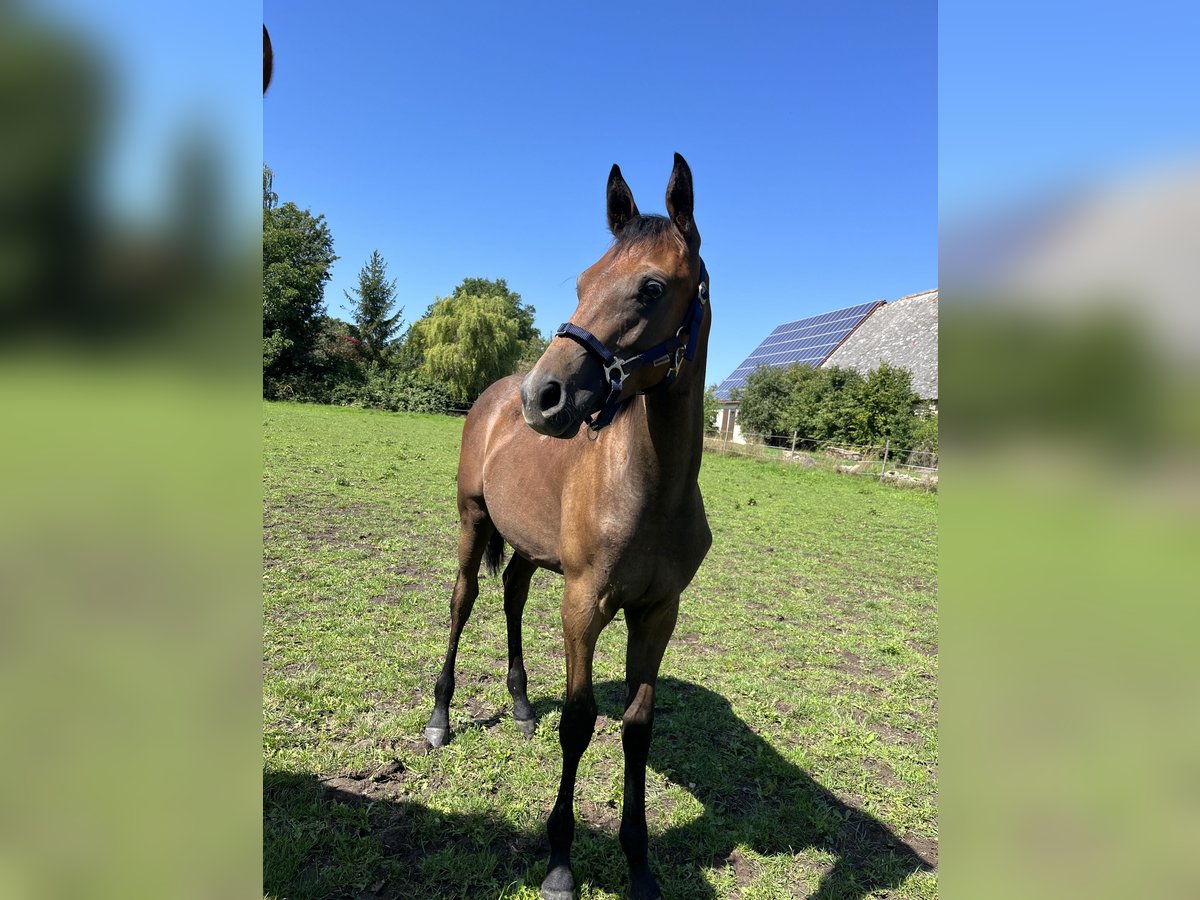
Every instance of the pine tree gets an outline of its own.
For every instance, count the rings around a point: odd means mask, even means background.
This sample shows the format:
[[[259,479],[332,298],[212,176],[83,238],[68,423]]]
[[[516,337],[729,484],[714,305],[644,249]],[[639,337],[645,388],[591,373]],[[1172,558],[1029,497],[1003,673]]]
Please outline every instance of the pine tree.
[[[394,280],[388,281],[386,277],[386,262],[376,249],[359,273],[359,283],[355,291],[357,299],[346,292],[347,299],[353,304],[353,318],[368,359],[376,363],[382,360],[388,350],[390,339],[400,330],[403,307],[392,313],[396,293]]]

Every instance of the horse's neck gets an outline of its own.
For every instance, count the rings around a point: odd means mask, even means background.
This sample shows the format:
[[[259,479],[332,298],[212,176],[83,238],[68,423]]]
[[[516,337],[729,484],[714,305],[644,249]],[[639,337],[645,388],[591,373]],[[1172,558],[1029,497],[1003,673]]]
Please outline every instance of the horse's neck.
[[[700,352],[692,363],[686,363],[678,381],[670,389],[650,392],[633,403],[620,424],[623,449],[635,463],[636,482],[625,487],[643,491],[648,499],[652,498],[671,505],[690,499],[699,472],[703,443],[704,354]]]

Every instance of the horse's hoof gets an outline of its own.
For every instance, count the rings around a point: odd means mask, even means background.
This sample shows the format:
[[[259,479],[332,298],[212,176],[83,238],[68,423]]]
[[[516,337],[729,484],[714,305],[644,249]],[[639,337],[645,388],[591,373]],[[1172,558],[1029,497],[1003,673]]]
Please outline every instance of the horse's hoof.
[[[535,734],[536,728],[536,719],[514,719],[516,726],[522,735],[526,737],[531,737]]]
[[[540,893],[542,900],[575,900],[575,887],[573,875],[568,867],[564,866],[558,869],[553,869],[548,873],[541,886]]]
[[[440,748],[447,744],[449,736],[449,729],[430,726],[425,729],[425,738],[432,748]]]

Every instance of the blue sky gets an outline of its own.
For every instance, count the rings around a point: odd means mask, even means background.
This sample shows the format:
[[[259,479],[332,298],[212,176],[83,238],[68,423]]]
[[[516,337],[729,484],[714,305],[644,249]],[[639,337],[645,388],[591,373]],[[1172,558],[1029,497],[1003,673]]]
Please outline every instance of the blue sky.
[[[1149,169],[1195,162],[1200,144],[1196,65],[1200,10],[1196,4],[1154,0],[1136,5],[1032,2],[1028,0],[941,4],[939,23],[939,182],[944,220],[954,220],[1106,182]]]
[[[707,381],[718,382],[778,323],[868,300],[895,297],[936,286],[937,141],[937,28],[935,3],[782,5],[764,9],[730,4],[334,4],[268,1],[263,12],[278,54],[275,81],[264,102],[264,159],[274,169],[279,197],[326,215],[339,257],[326,297],[331,313],[345,315],[343,295],[374,248],[385,256],[409,322],[466,276],[502,277],[537,309],[537,326],[548,333],[573,312],[575,276],[604,252],[608,242],[603,190],[611,163],[619,163],[643,212],[660,212],[674,151],[687,157],[696,179],[696,217],[712,279],[715,314]]]

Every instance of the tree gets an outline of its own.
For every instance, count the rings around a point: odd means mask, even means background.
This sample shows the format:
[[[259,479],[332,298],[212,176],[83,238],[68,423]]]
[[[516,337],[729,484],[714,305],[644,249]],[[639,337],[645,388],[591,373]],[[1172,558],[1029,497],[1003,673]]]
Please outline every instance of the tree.
[[[912,448],[912,440],[917,424],[914,409],[919,400],[911,387],[911,376],[908,370],[881,362],[878,368],[869,373],[860,390],[858,405],[865,441],[877,445],[890,441],[892,446],[907,449]]]
[[[356,299],[346,292],[346,297],[353,305],[353,318],[366,355],[371,362],[378,363],[384,358],[393,335],[399,330],[404,307],[392,313],[396,293],[394,280],[389,282],[386,277],[386,263],[376,249],[360,271]]]
[[[534,324],[535,308],[523,302],[520,294],[508,288],[506,279],[465,278],[453,291],[452,296],[497,297],[503,302],[506,315],[517,324],[517,339],[524,344],[536,339],[541,342],[542,336]]]
[[[783,419],[790,400],[789,377],[784,369],[763,365],[750,374],[745,387],[740,393],[740,403],[738,419],[743,432],[766,438],[782,433]]]
[[[320,330],[323,313],[324,288],[330,277],[330,268],[337,257],[333,252],[333,241],[323,215],[315,216],[290,202],[278,206],[278,199],[271,189],[272,176],[269,169],[264,167],[263,256],[263,352],[264,384],[270,394],[280,382],[296,382],[311,374],[314,350]]]
[[[519,325],[510,315],[511,309],[500,295],[481,296],[457,292],[435,302],[426,315],[411,326],[406,344],[406,354],[411,358],[421,358],[419,370],[427,376],[448,383],[457,402],[471,402],[492,382],[512,372],[524,348],[519,338]]]
[[[471,402],[490,383],[515,371],[530,369],[544,351],[548,342],[534,325],[534,308],[521,300],[520,294],[509,289],[505,279],[465,278],[446,298],[437,298],[422,317],[412,324],[394,359],[396,367],[402,370],[414,370],[450,384],[459,402]]]
[[[704,424],[705,435],[717,434],[717,417],[719,413],[721,404],[716,395],[716,385],[709,385],[703,396]]]
[[[833,367],[816,369],[806,366],[796,366],[791,373],[794,387],[792,404],[793,418],[792,427],[799,438],[807,443],[819,443],[833,441],[852,444],[867,441],[860,424],[859,391],[864,379],[857,371],[849,368]]]
[[[535,330],[535,336],[524,343],[524,347],[516,365],[515,373],[526,374],[533,368],[549,346],[549,341],[544,338]]]
[[[911,389],[909,372],[884,362],[865,378],[854,369],[837,367],[815,369],[799,363],[786,369],[763,366],[750,375],[740,397],[739,418],[743,431],[761,436],[766,442],[787,445],[794,434],[802,444],[841,442],[858,445],[881,446],[889,439],[894,446],[909,448],[917,422],[913,411],[918,399]]]
[[[274,171],[264,164],[263,169],[263,206],[264,210],[272,210],[276,208],[278,204],[278,195],[273,190]]]

